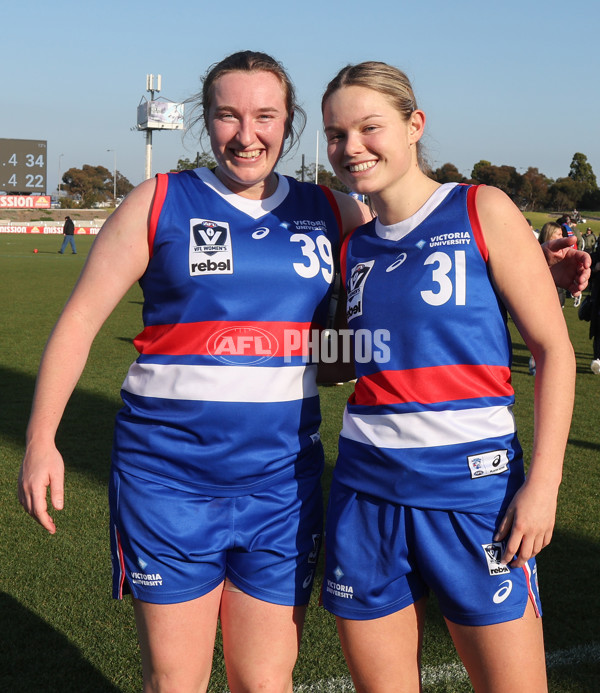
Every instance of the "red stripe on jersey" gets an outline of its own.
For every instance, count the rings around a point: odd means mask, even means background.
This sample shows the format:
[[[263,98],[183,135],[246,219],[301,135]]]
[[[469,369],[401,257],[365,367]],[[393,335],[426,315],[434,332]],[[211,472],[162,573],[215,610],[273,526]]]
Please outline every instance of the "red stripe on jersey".
[[[488,250],[482,230],[476,206],[476,196],[478,189],[483,186],[471,186],[467,192],[467,210],[470,221],[478,248],[485,262],[487,263],[489,256]]]
[[[310,339],[319,336],[321,327],[313,323],[282,322],[218,321],[206,321],[202,322],[148,326],[134,339],[134,345],[140,353],[151,355],[227,355],[250,356],[304,356],[310,353]]]
[[[412,402],[419,402],[425,404],[485,397],[512,396],[513,390],[510,381],[510,369],[502,366],[476,365],[447,365],[397,371],[383,371],[361,377],[356,384],[354,392],[349,401],[352,404],[372,406]]]
[[[337,221],[339,238],[341,240],[343,236],[343,226],[342,219],[338,204],[332,191],[328,187],[323,185],[318,185],[324,193],[328,200],[331,206]]]
[[[153,248],[158,222],[166,196],[168,187],[168,174],[156,174],[156,188],[152,204],[148,232],[148,237],[149,253],[150,259],[153,255]]]
[[[347,276],[347,268],[346,263],[349,241],[352,236],[357,229],[353,229],[344,239],[340,251],[340,266],[343,285],[346,286]]]

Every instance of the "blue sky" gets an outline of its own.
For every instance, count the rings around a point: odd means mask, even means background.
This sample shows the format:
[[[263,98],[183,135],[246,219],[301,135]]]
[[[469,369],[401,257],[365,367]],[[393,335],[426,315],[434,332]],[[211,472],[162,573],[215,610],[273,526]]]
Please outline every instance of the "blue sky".
[[[294,174],[304,153],[307,163],[314,163],[319,132],[319,162],[327,165],[319,108],[320,96],[329,79],[345,64],[370,59],[387,61],[405,70],[413,82],[419,105],[427,114],[426,152],[433,167],[452,161],[465,176],[480,159],[516,166],[521,172],[531,165],[552,178],[567,176],[574,152],[584,152],[600,181],[600,47],[596,36],[600,25],[600,3],[596,0],[507,0],[497,3],[468,0],[405,2],[401,0],[305,0],[295,3],[278,0],[226,0],[210,4],[204,0],[105,0],[101,2],[36,1],[10,4],[2,9],[2,76],[0,94],[0,137],[48,140],[48,193],[57,189],[58,171],[89,164],[113,168],[115,150],[118,169],[135,185],[143,180],[145,167],[145,135],[134,130],[137,106],[146,94],[146,73],[162,74],[162,96],[180,102],[200,90],[200,77],[209,66],[234,50],[251,49],[270,53],[284,64],[295,82],[299,99],[310,117],[298,149],[280,165],[280,172]],[[178,132],[153,133],[153,173],[174,168],[180,157],[193,158],[202,145]]]

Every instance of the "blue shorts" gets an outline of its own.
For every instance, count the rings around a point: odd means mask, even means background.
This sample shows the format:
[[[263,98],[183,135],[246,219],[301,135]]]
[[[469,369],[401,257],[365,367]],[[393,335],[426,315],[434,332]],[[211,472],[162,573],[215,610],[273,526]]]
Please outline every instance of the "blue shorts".
[[[141,601],[164,604],[183,602],[205,595],[227,578],[242,591],[258,599],[279,605],[303,605],[309,601],[321,541],[323,512],[320,474],[277,482],[267,489],[250,495],[222,498],[183,492],[112,468],[109,488],[113,582],[113,597],[120,598],[128,592]]]
[[[433,591],[446,618],[460,625],[489,625],[521,618],[530,598],[537,613],[541,617],[536,564],[533,558],[522,568],[510,568],[499,563],[504,546],[499,542],[493,542],[493,535],[502,516],[501,508],[486,514],[420,509],[394,504],[357,492],[333,481],[326,524],[326,563],[322,597],[325,608],[341,618],[360,620],[379,618],[401,610]]]

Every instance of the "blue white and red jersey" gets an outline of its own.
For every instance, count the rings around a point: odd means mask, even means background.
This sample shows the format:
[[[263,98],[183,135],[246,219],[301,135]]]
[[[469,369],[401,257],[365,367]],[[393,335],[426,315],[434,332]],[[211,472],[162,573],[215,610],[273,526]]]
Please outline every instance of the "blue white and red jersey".
[[[441,186],[414,216],[397,224],[385,227],[376,219],[356,229],[342,248],[342,271],[347,290],[348,327],[363,338],[355,340],[357,383],[345,411],[335,475],[341,484],[386,500],[422,508],[482,511],[511,496],[524,480],[522,452],[517,436],[513,413],[514,393],[511,384],[511,342],[506,323],[506,313],[488,274],[486,246],[475,209],[476,187],[448,184]],[[377,332],[380,347],[363,354],[360,346]]]
[[[325,327],[334,269],[333,257],[340,251],[341,223],[336,205],[329,190],[281,176],[275,194],[266,200],[251,200],[232,193],[207,168],[173,174],[159,175],[149,228],[150,263],[140,282],[144,295],[143,330],[134,341],[140,355],[130,369],[121,389],[124,406],[117,416],[112,464],[141,478],[158,479],[174,488],[193,489],[209,495],[234,496],[258,491],[277,480],[316,470],[322,463],[322,447],[319,440],[320,415],[315,366],[307,356],[306,340],[298,341],[298,333]]]

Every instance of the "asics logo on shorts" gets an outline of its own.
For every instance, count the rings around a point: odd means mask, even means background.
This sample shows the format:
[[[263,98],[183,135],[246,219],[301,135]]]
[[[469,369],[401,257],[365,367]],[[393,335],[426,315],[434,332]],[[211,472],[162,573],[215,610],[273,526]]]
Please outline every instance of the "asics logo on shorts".
[[[506,580],[502,582],[500,587],[493,596],[493,603],[500,604],[506,600],[512,591],[513,584],[511,580]]]

